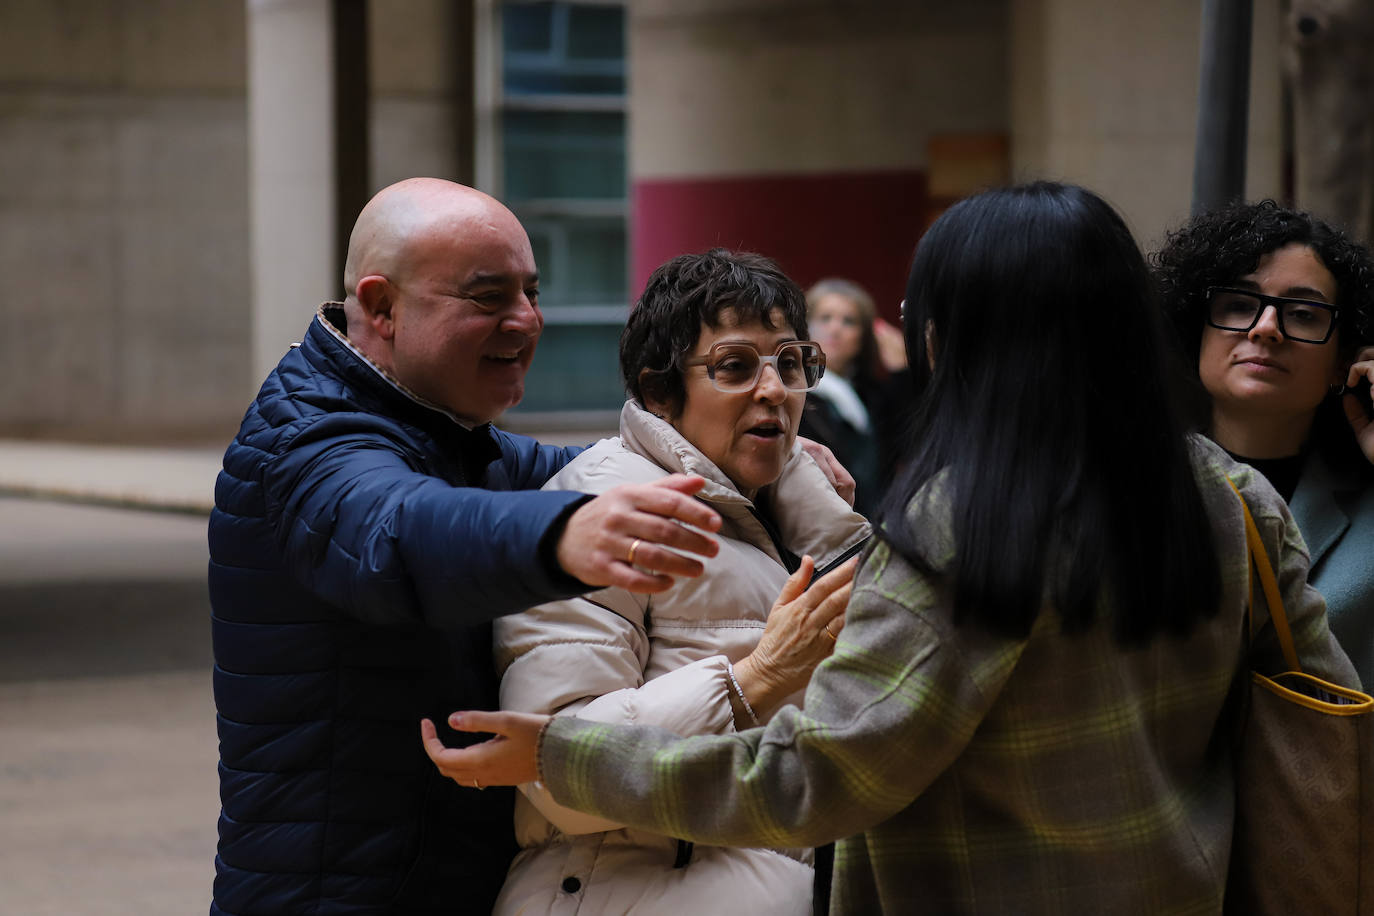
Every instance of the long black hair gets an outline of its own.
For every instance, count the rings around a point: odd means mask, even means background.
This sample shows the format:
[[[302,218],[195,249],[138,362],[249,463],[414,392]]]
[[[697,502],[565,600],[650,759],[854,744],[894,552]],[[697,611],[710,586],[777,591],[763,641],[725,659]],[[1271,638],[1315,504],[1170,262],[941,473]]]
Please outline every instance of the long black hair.
[[[942,576],[951,591],[956,623],[977,622],[1004,636],[1026,636],[1046,601],[1058,610],[1065,633],[1089,628],[1101,607],[1111,607],[1115,638],[1123,645],[1141,645],[1160,633],[1186,634],[1197,620],[1217,612],[1220,576],[1211,530],[1189,460],[1184,428],[1170,376],[1171,357],[1149,270],[1124,221],[1105,201],[1083,188],[1047,181],[976,194],[954,205],[934,223],[917,248],[906,292],[904,331],[918,401],[908,468],[890,494],[883,516],[883,537],[919,568]],[[935,484],[947,497],[953,558],[928,557],[915,498]]]

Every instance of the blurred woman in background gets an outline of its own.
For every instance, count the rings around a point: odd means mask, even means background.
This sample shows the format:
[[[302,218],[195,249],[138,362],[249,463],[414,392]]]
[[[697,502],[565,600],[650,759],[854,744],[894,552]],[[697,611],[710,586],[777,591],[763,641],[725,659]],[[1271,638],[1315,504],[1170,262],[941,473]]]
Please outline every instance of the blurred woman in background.
[[[828,446],[856,480],[855,508],[867,515],[875,511],[899,458],[900,442],[909,401],[906,357],[900,331],[877,318],[874,302],[866,290],[849,280],[832,278],[819,281],[806,294],[809,333],[825,350],[828,370],[815,391],[810,394],[802,419],[801,434]]]

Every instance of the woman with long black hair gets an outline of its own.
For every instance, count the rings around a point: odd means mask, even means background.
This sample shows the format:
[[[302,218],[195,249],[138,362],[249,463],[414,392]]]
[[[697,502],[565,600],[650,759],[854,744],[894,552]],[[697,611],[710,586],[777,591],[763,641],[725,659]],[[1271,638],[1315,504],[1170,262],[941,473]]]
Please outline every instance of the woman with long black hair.
[[[1239,487],[1276,565],[1297,649],[1309,673],[1354,684],[1354,671],[1328,630],[1321,598],[1306,585],[1307,557],[1286,506],[1263,478],[1201,437],[1190,437],[1169,402],[1168,351],[1146,264],[1120,217],[1100,197],[1072,185],[1040,183],[982,193],[949,209],[918,247],[907,291],[905,333],[920,400],[909,467],[892,491],[879,542],[860,568],[837,649],[813,674],[802,710],[786,706],[765,727],[733,736],[681,739],[665,731],[512,714],[455,713],[454,726],[500,736],[464,751],[443,749],[429,731],[428,750],[443,772],[468,784],[539,780],[560,803],[705,844],[809,844],[838,838],[831,909],[839,913],[1219,912],[1226,885],[1235,789],[1230,747],[1237,686],[1252,664],[1279,669],[1278,649],[1266,618],[1247,653],[1247,555]]]

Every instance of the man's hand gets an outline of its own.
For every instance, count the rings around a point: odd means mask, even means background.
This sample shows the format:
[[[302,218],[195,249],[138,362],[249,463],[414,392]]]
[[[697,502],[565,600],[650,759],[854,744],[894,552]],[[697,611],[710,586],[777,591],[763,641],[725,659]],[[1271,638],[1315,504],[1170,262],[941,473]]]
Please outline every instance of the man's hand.
[[[802,436],[798,436],[797,441],[805,452],[818,464],[838,494],[852,507],[854,502],[856,486],[856,482],[827,446]]]
[[[718,514],[692,496],[706,483],[703,477],[677,474],[649,484],[628,484],[615,487],[579,507],[570,517],[557,544],[556,557],[563,570],[590,586],[615,586],[639,593],[659,593],[671,587],[674,576],[698,577],[705,568],[700,561],[677,552],[682,551],[710,558],[720,550],[715,539],[702,532],[716,532],[722,523]]]

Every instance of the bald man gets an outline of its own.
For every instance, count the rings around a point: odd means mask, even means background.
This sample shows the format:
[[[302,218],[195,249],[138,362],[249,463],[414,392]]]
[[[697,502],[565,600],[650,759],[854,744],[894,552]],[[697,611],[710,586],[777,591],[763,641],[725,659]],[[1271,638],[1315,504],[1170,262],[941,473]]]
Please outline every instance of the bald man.
[[[576,453],[493,429],[491,421],[518,400],[542,328],[536,268],[527,235],[506,207],[476,190],[436,179],[411,179],[384,189],[362,210],[350,239],[343,302],[321,305],[304,338],[268,376],[225,455],[209,530],[222,812],[212,915],[487,913],[514,851],[509,790],[456,787],[429,764],[417,736],[421,718],[442,722],[453,708],[497,708],[489,621],[494,617],[611,584],[650,594],[703,570],[700,558],[714,555],[718,516],[691,496],[703,481],[679,475],[656,485],[623,486],[598,497],[536,490]]]

